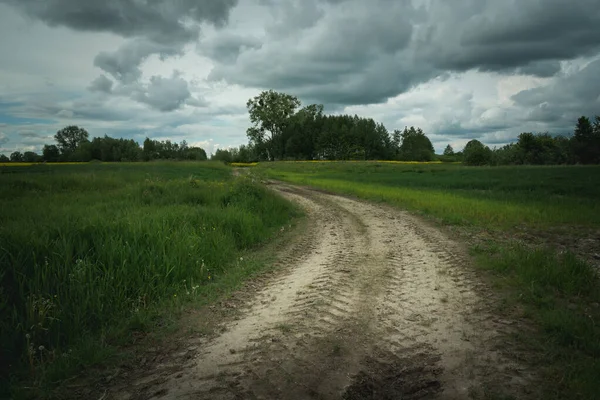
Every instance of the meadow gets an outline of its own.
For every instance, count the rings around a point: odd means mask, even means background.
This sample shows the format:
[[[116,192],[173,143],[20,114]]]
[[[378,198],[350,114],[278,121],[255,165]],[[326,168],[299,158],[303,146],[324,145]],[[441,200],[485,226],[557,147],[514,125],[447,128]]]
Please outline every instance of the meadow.
[[[519,346],[528,350],[530,367],[544,372],[546,399],[594,399],[600,391],[600,287],[598,269],[589,264],[600,259],[600,166],[544,166],[465,167],[459,164],[426,164],[371,162],[280,162],[275,163],[261,163],[252,171],[263,178],[280,180],[389,204],[421,214],[439,224],[447,226],[456,237],[470,245],[475,265],[493,285],[502,300],[498,304],[498,313],[516,316],[534,327],[533,331],[525,326],[514,337]]]
[[[518,226],[526,226],[543,228],[570,225],[593,227],[600,226],[600,167],[596,166],[562,166],[540,167],[527,166],[495,167],[466,167],[458,164],[366,162],[281,162],[277,163],[262,163],[254,170],[272,178],[311,186],[378,201],[383,201],[433,216],[451,224],[475,225],[492,229],[505,229]]]
[[[224,282],[234,285],[260,267],[243,259],[246,254],[274,237],[281,227],[300,214],[295,207],[248,178],[232,176],[232,169],[220,163],[157,162],[153,163],[91,163],[83,165],[52,165],[8,166],[0,168],[0,323],[0,372],[4,388],[11,388],[13,396],[28,397],[23,388],[41,388],[60,381],[87,365],[101,360],[108,341],[118,342],[121,337],[143,325],[148,311],[176,302],[204,298]]]

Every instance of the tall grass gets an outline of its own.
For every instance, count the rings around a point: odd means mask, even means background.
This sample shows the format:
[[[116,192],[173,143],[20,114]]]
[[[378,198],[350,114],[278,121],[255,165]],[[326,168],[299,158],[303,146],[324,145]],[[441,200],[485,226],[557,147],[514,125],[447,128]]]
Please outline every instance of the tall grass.
[[[47,166],[26,172],[0,175],[0,287],[0,345],[3,376],[22,372],[24,366],[33,377],[40,366],[67,354],[71,345],[90,335],[98,335],[112,324],[133,318],[141,310],[181,294],[195,291],[221,278],[240,253],[267,240],[297,212],[290,204],[246,178],[231,179],[231,170],[219,164],[163,163],[159,164]]]

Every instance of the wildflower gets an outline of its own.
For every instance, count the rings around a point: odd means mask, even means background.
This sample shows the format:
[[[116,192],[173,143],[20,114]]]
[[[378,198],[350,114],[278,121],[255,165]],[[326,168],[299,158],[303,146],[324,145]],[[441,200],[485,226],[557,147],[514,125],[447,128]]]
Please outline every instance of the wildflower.
[[[240,261],[243,261],[243,257],[240,257]]]
[[[25,336],[27,340],[28,338],[28,341],[31,337],[29,333],[28,332]]]
[[[44,351],[45,349],[46,348],[42,345],[39,346],[39,351]]]

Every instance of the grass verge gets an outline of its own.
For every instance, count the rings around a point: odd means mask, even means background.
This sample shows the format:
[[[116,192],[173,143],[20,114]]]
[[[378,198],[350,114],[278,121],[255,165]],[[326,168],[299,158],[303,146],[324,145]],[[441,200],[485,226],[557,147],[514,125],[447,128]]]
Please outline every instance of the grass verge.
[[[282,226],[299,213],[295,207],[247,178],[232,179],[230,169],[218,163],[153,163],[149,164],[104,164],[21,167],[20,171],[0,175],[0,185],[5,188],[0,195],[0,306],[3,318],[0,324],[1,377],[11,392],[1,393],[16,398],[39,397],[80,369],[117,356],[114,351],[120,344],[132,342],[139,333],[164,323],[165,310],[187,301],[207,301],[232,288],[265,266],[260,262],[243,256],[273,238]]]

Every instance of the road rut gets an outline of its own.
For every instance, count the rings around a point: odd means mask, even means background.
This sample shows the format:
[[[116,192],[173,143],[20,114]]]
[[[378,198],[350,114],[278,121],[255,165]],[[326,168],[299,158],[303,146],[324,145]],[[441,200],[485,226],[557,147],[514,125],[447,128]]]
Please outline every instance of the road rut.
[[[305,208],[310,224],[308,232],[281,252],[278,260],[282,271],[253,296],[236,320],[223,322],[223,333],[201,344],[195,357],[172,373],[158,365],[126,390],[111,394],[113,398],[190,399],[446,399],[482,398],[493,393],[524,397],[530,379],[524,368],[505,351],[502,339],[510,325],[496,318],[491,309],[485,286],[467,267],[468,260],[461,245],[409,213],[383,206],[280,183],[272,183],[272,189]]]

